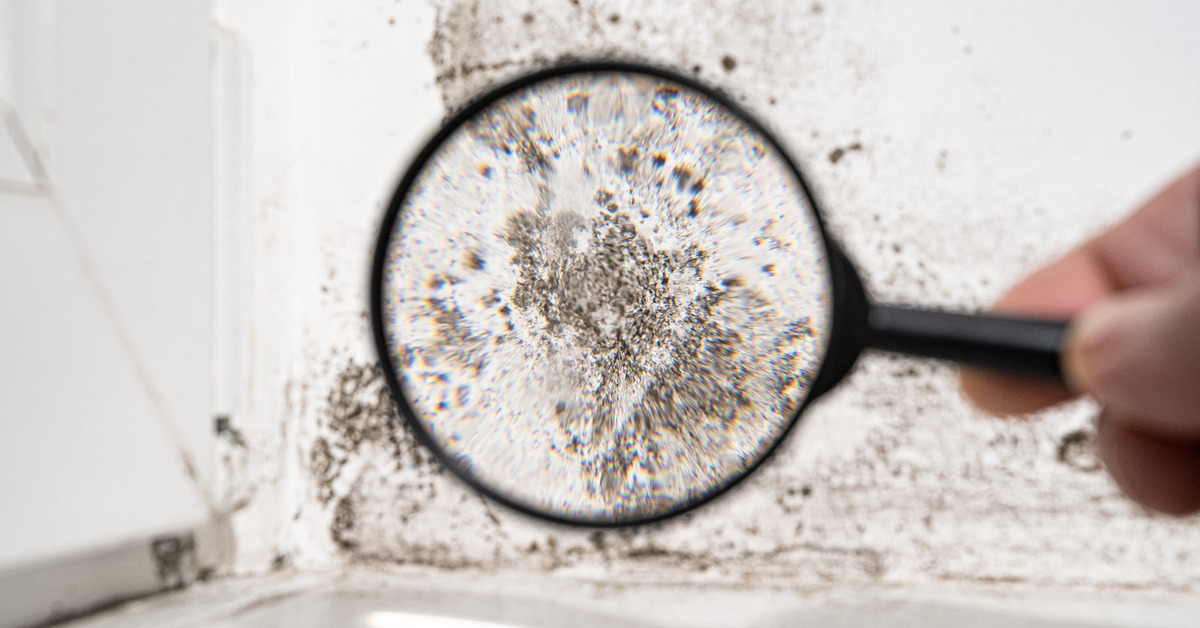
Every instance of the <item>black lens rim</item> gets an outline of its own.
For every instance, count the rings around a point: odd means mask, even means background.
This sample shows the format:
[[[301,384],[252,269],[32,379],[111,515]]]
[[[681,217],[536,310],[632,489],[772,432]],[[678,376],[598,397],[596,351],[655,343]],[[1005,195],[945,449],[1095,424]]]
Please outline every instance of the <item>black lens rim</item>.
[[[836,340],[847,331],[849,317],[841,307],[854,286],[848,288],[841,262],[849,265],[829,234],[819,205],[799,167],[777,137],[755,117],[720,91],[695,79],[664,68],[628,61],[575,61],[526,74],[487,91],[451,116],[429,140],[413,160],[397,186],[382,221],[374,252],[370,282],[370,308],[375,345],[381,370],[397,408],[419,443],[433,453],[439,461],[464,483],[488,498],[512,510],[540,520],[575,527],[612,529],[660,522],[689,512],[726,494],[761,468],[787,439],[810,404],[835,384],[842,374],[830,372],[831,350],[848,344]],[[832,298],[829,312],[831,329],[823,350],[820,367],[810,383],[810,390],[778,437],[751,465],[728,481],[667,511],[660,511],[650,516],[617,521],[568,516],[547,511],[515,499],[481,481],[454,457],[442,449],[426,429],[407,399],[388,351],[383,306],[383,287],[389,242],[403,203],[420,172],[438,148],[467,121],[496,100],[533,84],[567,75],[581,73],[634,73],[674,82],[705,95],[724,107],[765,138],[781,156],[796,178],[821,231]],[[403,425],[395,425],[393,429],[404,429]],[[851,293],[850,301],[857,301]]]

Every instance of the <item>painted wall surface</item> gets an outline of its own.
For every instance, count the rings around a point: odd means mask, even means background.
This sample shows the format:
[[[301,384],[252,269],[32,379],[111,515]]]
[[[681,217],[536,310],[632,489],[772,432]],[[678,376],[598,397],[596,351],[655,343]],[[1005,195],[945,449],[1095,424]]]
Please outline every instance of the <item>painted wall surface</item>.
[[[0,513],[0,571],[99,551],[204,523],[212,514],[215,452],[212,425],[212,244],[208,45],[209,4],[202,0],[172,3],[138,0],[108,2],[0,0]],[[38,600],[0,604],[0,623],[21,622],[20,607]],[[109,578],[97,589],[119,591],[123,576]]]
[[[809,412],[775,460],[732,495],[671,523],[614,532],[571,530],[535,522],[487,502],[447,475],[396,423],[369,341],[365,291],[375,228],[405,162],[447,113],[495,81],[566,58],[636,58],[691,73],[725,91],[775,129],[805,169],[834,229],[878,299],[933,306],[983,308],[1015,280],[1116,220],[1200,156],[1200,83],[1193,80],[1200,44],[1194,33],[1200,6],[1186,2],[1125,3],[797,2],[653,2],[409,0],[362,3],[229,2],[217,2],[216,24],[243,50],[250,87],[254,290],[249,393],[235,420],[250,457],[229,482],[253,498],[235,519],[241,571],[359,561],[567,573],[600,579],[883,584],[984,581],[1075,586],[1192,589],[1200,586],[1200,524],[1150,515],[1120,497],[1091,452],[1095,406],[1083,400],[1022,420],[984,417],[962,400],[951,367],[895,357],[868,355],[846,382]]]

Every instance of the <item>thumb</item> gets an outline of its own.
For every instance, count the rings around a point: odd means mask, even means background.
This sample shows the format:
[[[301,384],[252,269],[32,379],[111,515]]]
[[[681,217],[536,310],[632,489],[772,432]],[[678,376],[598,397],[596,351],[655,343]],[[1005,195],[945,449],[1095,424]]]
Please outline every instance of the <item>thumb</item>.
[[[1066,378],[1073,388],[1091,394],[1112,410],[1125,415],[1139,417],[1140,428],[1166,436],[1185,438],[1200,438],[1200,272],[1193,270],[1172,282],[1146,290],[1115,295],[1092,306],[1077,317],[1068,334],[1063,361]]]

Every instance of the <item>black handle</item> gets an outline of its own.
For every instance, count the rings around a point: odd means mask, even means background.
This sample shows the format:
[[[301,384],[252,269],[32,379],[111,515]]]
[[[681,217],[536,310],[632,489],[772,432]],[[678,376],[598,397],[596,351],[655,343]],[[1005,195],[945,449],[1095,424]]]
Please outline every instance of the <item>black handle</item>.
[[[1026,318],[956,313],[875,305],[869,309],[867,347],[887,351],[946,360],[993,370],[1063,382],[1059,356],[1067,326],[1067,322]]]

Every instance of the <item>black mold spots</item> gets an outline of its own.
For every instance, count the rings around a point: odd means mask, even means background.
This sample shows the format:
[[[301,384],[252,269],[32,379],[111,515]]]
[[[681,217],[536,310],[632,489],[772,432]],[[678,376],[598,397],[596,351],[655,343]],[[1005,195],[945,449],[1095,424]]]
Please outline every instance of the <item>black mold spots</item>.
[[[525,13],[522,17],[523,23],[527,25],[533,24],[535,20],[535,15],[532,13]]]
[[[466,258],[466,263],[469,268],[476,271],[483,270],[486,264],[485,260],[475,251],[469,251]]]
[[[319,418],[318,427],[322,435],[314,442],[309,455],[309,470],[315,480],[317,496],[321,503],[330,505],[329,535],[338,547],[347,552],[361,552],[375,540],[379,515],[377,499],[378,493],[367,487],[382,479],[395,497],[394,505],[389,505],[389,522],[403,526],[437,497],[437,483],[446,472],[430,452],[417,444],[407,425],[399,417],[378,366],[349,360],[334,377]],[[367,465],[347,464],[350,460],[367,461]]]
[[[597,205],[604,206],[613,200],[613,194],[611,191],[603,189],[598,189],[594,198]]]
[[[1064,464],[1077,470],[1085,472],[1095,472],[1103,468],[1096,451],[1096,437],[1094,432],[1086,430],[1077,430],[1064,435],[1060,440],[1057,452],[1057,459]]]
[[[637,160],[640,155],[639,147],[634,146],[629,147],[622,147],[618,148],[618,166],[622,172],[628,174],[633,172],[636,166]]]
[[[330,527],[330,533],[333,540],[341,549],[349,551],[355,549],[358,544],[354,537],[355,526],[357,517],[352,495],[346,495],[339,500],[335,508],[333,521]]]
[[[569,338],[587,351],[589,367],[602,378],[594,387],[598,407],[612,407],[611,397],[627,383],[652,373],[655,379],[633,410],[631,422],[619,424],[608,413],[581,413],[568,406],[559,418],[566,437],[573,437],[567,451],[579,457],[585,471],[598,479],[594,492],[606,501],[633,500],[647,513],[675,505],[659,496],[627,493],[628,475],[635,468],[653,469],[664,462],[660,452],[678,449],[671,443],[684,442],[700,457],[705,441],[694,424],[680,420],[681,415],[725,428],[744,412],[750,401],[745,392],[751,375],[736,349],[744,342],[739,329],[723,327],[713,316],[725,299],[749,299],[744,287],[709,285],[706,293],[686,302],[677,302],[668,289],[671,274],[697,274],[708,253],[693,246],[684,251],[657,251],[623,212],[599,212],[591,222],[587,253],[562,262],[552,257],[553,247],[546,232],[550,219],[531,211],[511,215],[506,237],[515,250],[513,261],[520,276],[508,300],[526,315],[540,321],[546,343],[555,338]],[[651,367],[645,357],[661,348],[670,351],[669,368]],[[662,335],[674,320],[689,332],[682,340]],[[589,421],[590,442],[581,442],[576,431],[583,420]],[[672,460],[672,464],[701,465],[698,457]],[[790,363],[779,369],[794,379],[798,365]],[[680,404],[699,404],[695,413],[680,412]],[[606,207],[613,202],[604,193],[594,199]],[[682,168],[677,175],[690,183],[693,175]]]
[[[367,447],[381,447],[392,456],[396,468],[418,467],[429,471],[431,475],[440,473],[442,469],[433,459],[432,455],[417,444],[400,418],[385,384],[382,373],[376,365],[349,361],[336,375],[326,397],[324,415],[321,420],[326,433],[314,441],[308,456],[308,466],[316,485],[317,498],[326,505],[337,496],[334,487],[347,461]]]
[[[737,62],[735,58],[729,55],[724,55],[721,60],[721,65],[723,69],[727,72],[732,72],[737,66]]]
[[[848,153],[861,151],[863,147],[860,142],[855,142],[845,147],[839,147],[830,152],[828,158],[831,163],[836,164]]]
[[[491,179],[493,171],[489,164],[481,164],[478,170],[480,174],[486,178]]]
[[[693,174],[691,170],[683,166],[676,166],[672,171],[673,176],[677,179],[677,189],[682,192],[688,185]]]
[[[292,558],[289,554],[283,553],[278,553],[272,560],[271,567],[272,571],[281,571],[291,566],[292,562]]]
[[[613,13],[608,16],[608,20],[610,24],[615,24],[620,23],[621,17],[618,13]]]
[[[667,158],[665,154],[661,152],[657,152],[652,158],[652,164],[656,167],[662,167],[665,163]]]
[[[192,582],[196,570],[195,559],[195,542],[192,534],[163,537],[155,539],[151,542],[151,554],[154,560],[158,579],[161,585],[169,589],[183,588]]]
[[[812,495],[812,489],[810,485],[805,485],[799,488],[793,486],[789,486],[777,495],[775,501],[785,513],[792,514],[796,513],[802,510],[804,506],[804,502]]]
[[[687,216],[693,218],[697,216],[699,210],[699,206],[696,200],[694,198],[689,201]]]
[[[762,271],[769,276],[775,276],[775,268],[776,268],[775,264],[771,263],[772,264],[767,264],[762,266]]]

